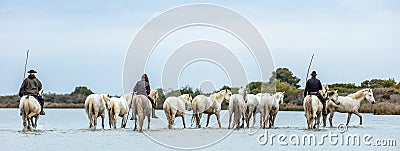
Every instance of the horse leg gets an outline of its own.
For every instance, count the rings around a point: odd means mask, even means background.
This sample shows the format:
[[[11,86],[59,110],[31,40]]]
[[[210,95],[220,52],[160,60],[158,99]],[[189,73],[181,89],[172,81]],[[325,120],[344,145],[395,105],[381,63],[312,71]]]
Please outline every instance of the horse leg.
[[[327,115],[323,115],[323,127],[326,127],[326,121]]]
[[[360,125],[362,125],[362,116],[359,112],[355,112],[355,113],[360,119]]]
[[[121,124],[121,128],[124,128],[124,123],[125,115],[123,115],[122,118]]]
[[[271,120],[272,124],[272,128],[274,128],[274,124],[276,116],[276,113],[275,113],[272,118]]]
[[[150,126],[151,118],[150,114],[147,115],[148,125],[148,129],[150,129]]]
[[[329,119],[331,129],[333,126],[332,122],[333,118],[335,112],[334,111],[330,111],[330,116]]]
[[[201,113],[195,113],[196,122],[196,126],[197,128],[201,128],[200,122],[200,118],[199,114]]]
[[[102,120],[102,128],[103,130],[105,126],[104,125],[105,117],[104,112],[101,116]],[[114,120],[113,119],[113,121],[114,121]]]
[[[34,128],[36,129],[37,128],[37,124],[39,117],[39,115],[35,117],[35,124]]]
[[[256,112],[254,110],[253,115],[253,122],[252,127],[254,127],[256,122]]]
[[[210,118],[210,116],[212,115],[208,114],[206,123],[206,127],[208,127]]]
[[[186,130],[186,125],[184,115],[183,113],[181,117],[182,117],[182,119],[183,125]]]
[[[263,125],[263,115],[264,114],[260,113],[260,128],[264,128]]]
[[[320,122],[321,114],[319,114],[318,113],[316,122],[317,126],[317,129],[319,129]]]
[[[346,126],[349,124],[352,113],[348,113],[348,116]]]
[[[170,122],[171,128],[174,124],[174,122],[176,117],[176,113],[173,112],[171,118],[171,124]]]
[[[220,115],[219,111],[218,113],[214,114],[216,115],[219,127],[220,128],[221,128]]]
[[[137,129],[137,120],[135,120],[134,125],[134,131],[138,130]]]
[[[97,112],[94,116],[94,120],[93,118],[94,122],[94,126],[93,129],[96,130],[97,125],[97,121],[98,115]]]
[[[228,122],[228,129],[230,129],[231,128],[230,125],[231,125],[231,118],[232,118],[232,114],[234,113],[232,111],[229,111],[229,122]],[[233,128],[233,127],[232,127]]]
[[[27,120],[27,119],[25,115],[24,116],[24,112],[22,115],[23,125],[23,130],[21,131],[26,132],[27,130],[27,125],[28,127]]]

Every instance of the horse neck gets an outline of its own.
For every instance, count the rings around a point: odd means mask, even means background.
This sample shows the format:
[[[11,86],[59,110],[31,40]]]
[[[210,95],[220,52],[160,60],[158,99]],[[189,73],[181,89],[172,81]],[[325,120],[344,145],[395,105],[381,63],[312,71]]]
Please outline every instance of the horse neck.
[[[221,104],[224,98],[223,96],[225,96],[219,93],[217,93],[213,96],[215,97],[214,103],[215,102],[219,104]]]
[[[355,97],[359,97],[357,98],[352,98],[359,103],[361,103],[361,101],[365,99],[365,94],[361,91],[359,92],[357,92],[353,94],[350,94]]]
[[[279,106],[280,102],[279,104],[280,100],[279,98],[281,97],[277,96],[274,96],[273,99],[274,99],[273,104],[273,106],[278,106],[279,108]]]

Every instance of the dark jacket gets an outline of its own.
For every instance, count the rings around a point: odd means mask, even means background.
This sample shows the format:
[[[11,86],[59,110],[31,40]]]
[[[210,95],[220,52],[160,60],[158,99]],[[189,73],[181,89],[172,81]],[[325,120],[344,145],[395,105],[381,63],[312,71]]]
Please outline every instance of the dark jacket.
[[[39,91],[42,90],[42,85],[40,81],[33,75],[29,75],[23,82],[20,89],[19,94],[20,98],[21,97],[24,95],[28,95],[37,96],[39,95]]]
[[[140,81],[137,82],[133,90],[134,93],[135,91],[137,95],[143,95],[148,96],[149,93],[150,95],[150,86],[148,82],[146,82],[144,77],[142,77]]]
[[[322,90],[322,85],[320,81],[320,80],[315,77],[313,77],[307,81],[304,93],[304,97],[305,96],[311,92],[319,92],[319,90]]]

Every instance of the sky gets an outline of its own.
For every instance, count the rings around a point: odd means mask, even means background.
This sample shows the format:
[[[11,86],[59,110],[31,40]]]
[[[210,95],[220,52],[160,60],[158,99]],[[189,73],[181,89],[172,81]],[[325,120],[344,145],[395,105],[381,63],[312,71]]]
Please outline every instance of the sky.
[[[71,93],[76,86],[87,86],[96,93],[105,93],[113,95],[122,95],[123,91],[123,73],[125,55],[132,40],[138,31],[149,21],[156,16],[172,8],[193,3],[204,3],[215,4],[229,8],[246,17],[258,30],[265,40],[272,55],[275,67],[287,67],[303,81],[299,82],[303,87],[311,55],[315,54],[311,70],[315,70],[319,73],[318,77],[325,83],[359,83],[365,80],[376,78],[386,79],[391,78],[400,81],[399,63],[398,59],[400,55],[400,1],[394,0],[341,0],[257,1],[253,2],[231,1],[206,1],[202,0],[186,1],[102,1],[88,0],[78,1],[44,0],[40,1],[2,0],[0,4],[0,69],[3,70],[0,77],[0,95],[10,95],[17,94],[23,79],[26,50],[30,50],[28,65],[28,69],[34,69],[39,72],[37,76],[43,83],[45,92],[56,93]],[[231,49],[245,67],[250,82],[260,80],[257,75],[254,60],[243,45],[239,44],[231,35],[217,29],[202,27],[195,27],[180,30],[165,38],[154,51],[156,55],[150,58],[146,70],[149,74],[152,88],[161,87],[162,66],[166,61],[166,57],[183,44],[198,39],[210,39],[218,42]],[[217,88],[230,83],[222,69],[214,64],[207,62],[195,62],[182,71],[178,86],[190,85],[196,87],[201,87],[202,82],[206,85],[212,85]],[[202,71],[212,72],[217,76],[210,76]],[[140,77],[132,77],[132,81],[140,80]],[[271,73],[260,73],[267,76]]]

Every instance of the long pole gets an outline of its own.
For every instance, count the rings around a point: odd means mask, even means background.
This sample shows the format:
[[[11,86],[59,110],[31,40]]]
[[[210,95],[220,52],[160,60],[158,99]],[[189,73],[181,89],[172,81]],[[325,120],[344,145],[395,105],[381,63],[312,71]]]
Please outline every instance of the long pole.
[[[28,49],[26,54],[25,67],[24,71],[24,75],[23,79],[25,79],[26,75],[27,66],[29,54],[29,49]]]
[[[311,60],[309,64],[307,73],[306,78],[305,82],[306,80],[306,84],[308,79],[309,73],[309,72],[313,59],[314,55],[313,53]]]

